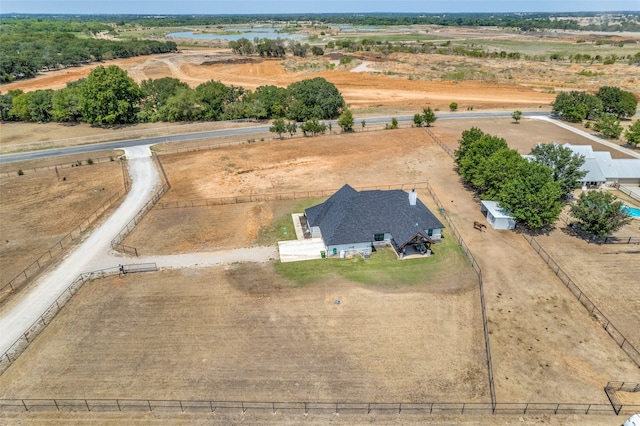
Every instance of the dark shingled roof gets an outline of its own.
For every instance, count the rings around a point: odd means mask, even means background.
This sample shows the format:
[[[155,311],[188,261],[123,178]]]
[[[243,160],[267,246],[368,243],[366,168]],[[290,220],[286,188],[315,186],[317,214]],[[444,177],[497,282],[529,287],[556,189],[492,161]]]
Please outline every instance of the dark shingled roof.
[[[431,229],[441,229],[445,227],[428,209],[418,198],[415,206],[410,205],[408,192],[400,190],[375,190],[358,192],[349,185],[345,185],[323,203],[312,207],[305,210],[309,226],[319,226],[326,245],[337,245],[358,243],[372,241],[374,234],[390,233],[398,244],[402,245],[421,231]]]

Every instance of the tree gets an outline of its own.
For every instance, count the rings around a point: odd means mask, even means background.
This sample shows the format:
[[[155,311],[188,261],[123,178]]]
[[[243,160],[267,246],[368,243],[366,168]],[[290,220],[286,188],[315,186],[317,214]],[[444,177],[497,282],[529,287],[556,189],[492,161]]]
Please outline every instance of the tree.
[[[413,119],[414,124],[418,127],[421,127],[423,122],[423,115],[418,113],[415,113]]]
[[[455,102],[453,102],[449,104],[450,111],[454,112],[452,111],[457,111],[458,107],[458,104]]]
[[[619,120],[615,114],[603,113],[598,118],[593,125],[594,130],[609,138],[618,139],[621,134],[623,130]]]
[[[177,121],[188,121],[201,119],[202,115],[202,107],[196,102],[196,92],[190,88],[179,89],[175,95],[167,99],[163,106],[161,106],[158,112],[158,116],[159,120],[172,122]]]
[[[397,118],[393,117],[392,118],[391,123],[385,125],[385,130],[397,129],[398,127],[398,122]]]
[[[640,120],[637,120],[625,131],[624,136],[628,143],[635,148],[640,142]]]
[[[0,94],[0,120],[5,121],[12,120],[16,118],[10,114],[10,110],[11,110],[13,106],[12,102],[14,98],[24,93],[22,90],[9,90],[5,95]]]
[[[511,215],[532,229],[539,229],[549,225],[556,221],[562,209],[562,205],[559,201],[562,193],[559,183],[552,180],[550,168],[537,162],[525,162],[519,169],[517,177],[505,183],[497,199],[502,207],[509,211]]]
[[[290,119],[297,121],[307,121],[313,119],[335,119],[340,115],[345,105],[344,99],[334,84],[327,81],[324,78],[318,77],[313,79],[299,81],[291,84],[287,89],[289,97],[287,116]]]
[[[556,99],[552,104],[553,107],[552,112],[559,115],[565,120],[571,122],[582,122],[583,120],[597,117],[602,111],[602,102],[597,96],[578,91],[572,91],[570,92],[562,92],[557,95]]]
[[[138,102],[142,94],[138,85],[128,76],[126,72],[114,65],[107,67],[99,66],[92,70],[80,88],[81,99],[80,108],[83,118],[87,123],[101,125],[125,124],[135,122]]]
[[[354,120],[351,110],[347,109],[339,116],[337,123],[342,128],[342,132],[346,133],[353,132]]]
[[[621,228],[625,225],[631,222],[632,218],[625,213],[622,209],[623,203],[617,199],[614,195],[606,191],[588,191],[582,193],[575,204],[571,205],[570,214],[578,221],[577,226],[581,229],[595,236],[605,236]]]
[[[244,88],[232,86],[227,86],[218,81],[211,80],[197,86],[195,89],[197,103],[202,106],[202,119],[207,120],[220,120],[224,113],[226,106],[238,101],[244,93]]]
[[[617,118],[632,117],[636,112],[638,101],[633,93],[626,91],[624,91],[617,87],[605,86],[600,88],[596,96],[602,101],[602,111],[606,113],[615,115]]]
[[[551,168],[552,172],[552,179],[559,183],[561,189],[564,196],[580,186],[580,180],[586,175],[586,171],[580,169],[585,161],[583,156],[574,153],[571,149],[563,147],[554,142],[550,144],[538,144],[532,149],[530,153],[533,157],[533,161],[543,164]]]
[[[286,129],[287,131],[290,135],[290,137],[294,137],[293,136],[297,131],[297,123],[295,122],[288,122],[286,125]]]
[[[456,162],[458,165],[458,171],[461,176],[470,183],[481,191],[485,189],[483,185],[484,178],[482,177],[487,160],[496,152],[502,150],[509,149],[507,142],[502,138],[483,133],[474,127],[468,134],[463,133],[463,141],[465,137],[469,138],[473,137],[475,139],[467,143],[460,141],[460,148],[456,153]]]
[[[526,161],[516,150],[508,148],[500,148],[488,157],[483,160],[482,168],[475,173],[472,184],[480,191],[483,198],[493,200],[497,198],[502,191],[506,183],[518,178],[520,169],[525,166]]]
[[[316,56],[320,56],[324,55],[324,51],[321,47],[317,46],[312,46],[311,49],[312,54]]]
[[[327,128],[326,125],[319,122],[318,119],[312,119],[307,121],[306,121],[300,125],[300,128],[303,132],[304,136],[308,136],[308,133],[312,133],[313,136],[316,136],[318,134],[324,134]]]
[[[517,110],[512,113],[512,118],[517,124],[522,117],[522,112],[518,110]]]
[[[29,96],[28,107],[30,117],[30,121],[43,123],[51,120],[52,98],[53,100],[54,91],[50,89],[45,90],[38,90],[31,92],[31,96]]]
[[[364,120],[361,120],[362,131],[363,130],[364,132],[366,125],[366,120],[362,119]]]
[[[14,119],[21,121],[30,121],[29,99],[32,95],[32,92],[28,92],[26,93],[21,93],[16,96],[12,97],[12,106],[9,111],[9,115]]]
[[[256,102],[260,102],[266,111],[266,118],[270,118],[285,117],[286,113],[286,106],[288,102],[288,89],[283,88],[272,85],[258,87],[252,95],[255,99]]]
[[[145,121],[154,122],[159,120],[158,111],[165,105],[169,98],[176,95],[181,90],[190,89],[187,84],[175,78],[165,77],[164,78],[143,80],[141,84],[142,99],[141,100],[141,110],[139,114],[140,121]]]
[[[273,120],[272,125],[269,129],[269,131],[273,133],[277,133],[280,139],[282,139],[282,134],[286,132],[287,131],[287,127],[285,122],[283,118],[275,118],[277,119]]]
[[[57,122],[77,122],[82,118],[82,114],[80,110],[81,98],[81,94],[79,86],[71,86],[55,91],[52,101],[52,107],[51,112],[53,120]]]
[[[436,115],[435,114],[430,107],[427,107],[423,109],[423,120],[427,127],[430,127],[437,119]]]

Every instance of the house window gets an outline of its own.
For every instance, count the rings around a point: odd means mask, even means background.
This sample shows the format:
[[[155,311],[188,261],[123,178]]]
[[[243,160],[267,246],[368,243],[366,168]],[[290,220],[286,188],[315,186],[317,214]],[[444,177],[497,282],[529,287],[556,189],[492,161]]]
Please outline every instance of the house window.
[[[384,241],[384,233],[379,233],[381,234],[374,234],[374,241]]]
[[[433,236],[433,229],[429,229],[428,231],[428,235],[429,237]]]

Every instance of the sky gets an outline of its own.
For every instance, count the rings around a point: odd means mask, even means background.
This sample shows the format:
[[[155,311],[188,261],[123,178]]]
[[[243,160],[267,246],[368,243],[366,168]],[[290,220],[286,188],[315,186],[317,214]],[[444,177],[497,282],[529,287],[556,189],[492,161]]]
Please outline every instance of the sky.
[[[545,0],[525,1],[503,0],[230,0],[80,0],[0,0],[0,13],[84,14],[253,14],[276,13],[346,13],[389,12],[457,13],[466,12],[564,12],[587,11],[640,11],[640,0]]]

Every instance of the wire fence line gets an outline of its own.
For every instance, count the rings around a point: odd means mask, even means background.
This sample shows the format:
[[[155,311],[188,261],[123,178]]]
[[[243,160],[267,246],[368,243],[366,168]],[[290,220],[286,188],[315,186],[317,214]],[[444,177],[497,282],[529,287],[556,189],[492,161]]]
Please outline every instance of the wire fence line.
[[[32,167],[10,170],[1,172],[1,175],[5,175],[10,178],[16,178],[23,175],[48,171],[57,171],[65,169],[105,163],[116,162],[117,156],[113,155],[111,156],[107,156],[92,158],[88,158],[85,160],[78,160],[71,162],[45,166]]]
[[[455,155],[453,151],[438,138],[428,127],[424,127],[425,132],[436,142],[437,142],[440,147],[453,159],[455,159]]]
[[[623,349],[635,364],[640,368],[640,352],[633,345],[614,325],[595,304],[589,298],[569,276],[535,239],[533,236],[522,234],[525,239],[561,281],[587,310],[591,316],[597,320],[599,324],[603,327],[618,345],[619,347]]]
[[[298,414],[354,414],[369,415],[373,413],[383,415],[421,415],[425,416],[444,415],[538,415],[542,414],[555,415],[617,415],[610,404],[559,403],[555,402],[543,403],[497,403],[439,402],[302,402],[270,401],[166,400],[140,399],[97,399],[80,398],[76,399],[0,399],[0,410],[5,411],[30,412],[45,411],[100,412],[172,412],[211,413],[218,412],[244,414],[249,411],[276,414],[283,412]],[[621,412],[632,412],[634,406],[622,406]]]
[[[160,173],[162,185],[152,196],[150,200],[140,209],[134,217],[112,240],[110,244],[113,250],[133,255],[137,257],[139,253],[137,248],[123,244],[124,239],[134,230],[137,225],[152,208],[157,204],[160,199],[171,187],[171,186],[164,169],[157,154],[152,153],[152,157]]]
[[[19,146],[20,150],[29,150],[53,148],[72,144],[76,145],[103,142],[108,142],[122,140],[135,139],[151,137],[220,130],[220,121],[203,121],[185,124],[165,125],[155,125],[151,128],[119,131],[114,133],[106,133],[68,138],[27,143]],[[222,123],[259,122],[261,120],[247,119],[240,120],[231,120]],[[9,146],[4,149],[5,151],[12,147]]]
[[[429,192],[450,228],[458,243],[469,260],[477,275],[480,295],[481,308],[485,348],[490,391],[492,404],[495,410],[496,400],[492,361],[490,346],[488,320],[486,312],[486,304],[484,294],[482,272],[480,267],[449,216],[432,187],[427,183]],[[424,130],[451,158],[455,158],[453,151],[447,146],[426,126]]]
[[[338,189],[317,189],[319,190],[296,191],[275,193],[255,194],[250,194],[224,197],[170,201],[157,203],[156,208],[160,209],[204,207],[222,205],[256,202],[318,198],[328,197],[335,193]],[[389,190],[426,189],[428,186],[428,182],[418,182],[414,183],[402,183],[386,185],[354,187],[357,191],[376,190]]]
[[[109,268],[80,274],[44,312],[0,357],[0,376],[18,358],[36,337],[54,318],[57,314],[66,304],[80,289],[85,282],[108,276],[121,274],[158,271],[156,263],[121,265],[117,267]]]
[[[39,273],[41,269],[48,265],[68,248],[74,244],[90,227],[106,211],[119,201],[127,192],[126,188],[121,188],[77,226],[47,250],[28,266],[0,288],[0,301],[5,300],[8,296],[24,286],[28,281]]]
[[[470,262],[477,275],[480,297],[485,349],[486,355],[488,375],[491,402],[494,407],[496,406],[496,400],[492,361],[489,337],[488,319],[486,312],[486,306],[483,285],[482,272],[480,267],[449,216],[430,184],[427,181],[427,188],[430,194],[437,206],[441,214],[445,219],[452,233]]]
[[[609,382],[605,388],[605,392],[610,401],[613,408],[616,414],[619,414],[621,410],[625,407],[621,402],[616,392],[626,392],[631,393],[640,392],[640,383],[630,382],[613,382]],[[640,405],[635,405],[636,412],[640,412]]]
[[[276,142],[304,138],[311,139],[315,137],[323,136],[325,134],[320,134],[313,136],[306,136],[302,133],[296,133],[292,135],[279,137],[275,136],[267,137],[256,134],[252,135],[245,140],[226,141],[222,142],[203,145],[199,144],[193,146],[179,147],[164,148],[158,151],[158,155],[166,155],[182,153],[205,151],[240,145],[258,143],[257,137],[259,137],[259,142]],[[354,128],[354,132],[357,133],[386,130],[393,130],[386,127],[388,124],[381,123],[369,124],[364,128],[360,129]],[[403,124],[399,124],[395,129],[404,129],[416,127],[413,125]],[[328,135],[335,135],[340,133],[332,130]]]

